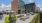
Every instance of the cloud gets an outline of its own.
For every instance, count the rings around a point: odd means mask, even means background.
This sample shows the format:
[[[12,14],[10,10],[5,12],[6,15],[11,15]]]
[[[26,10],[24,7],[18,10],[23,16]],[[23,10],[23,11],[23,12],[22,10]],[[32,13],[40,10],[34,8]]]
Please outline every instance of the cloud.
[[[39,9],[42,10],[42,8]]]
[[[11,10],[11,4],[8,5],[2,4],[2,6],[0,6],[0,10]]]
[[[27,1],[30,3],[34,1],[32,0]]]
[[[36,4],[36,7],[39,7],[41,11],[42,9],[42,5]]]
[[[38,7],[41,7],[42,5],[38,5]]]
[[[42,7],[42,5],[36,4],[37,7]]]
[[[2,4],[1,8],[4,8],[5,6],[6,5]]]
[[[5,7],[11,7],[11,4],[10,4]]]
[[[32,0],[29,1],[32,2]]]
[[[14,0],[12,0],[12,1],[13,1]]]

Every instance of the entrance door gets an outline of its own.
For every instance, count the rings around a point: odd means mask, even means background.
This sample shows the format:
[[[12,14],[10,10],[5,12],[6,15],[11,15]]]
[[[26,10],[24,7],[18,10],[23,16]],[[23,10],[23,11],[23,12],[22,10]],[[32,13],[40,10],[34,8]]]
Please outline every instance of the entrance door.
[[[20,14],[21,10],[18,10],[18,14]]]

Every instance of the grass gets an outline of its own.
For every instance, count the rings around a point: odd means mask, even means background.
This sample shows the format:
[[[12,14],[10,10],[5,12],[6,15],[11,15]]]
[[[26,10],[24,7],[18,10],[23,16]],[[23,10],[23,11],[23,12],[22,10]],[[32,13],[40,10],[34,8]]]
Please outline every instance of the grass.
[[[37,16],[36,23],[40,23],[40,15],[38,14]]]
[[[40,23],[40,16],[41,15],[37,14],[30,23]]]

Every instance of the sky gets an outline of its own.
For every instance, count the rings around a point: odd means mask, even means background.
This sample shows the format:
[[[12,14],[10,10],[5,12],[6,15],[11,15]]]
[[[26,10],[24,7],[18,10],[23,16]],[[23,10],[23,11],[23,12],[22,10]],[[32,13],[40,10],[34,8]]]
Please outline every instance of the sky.
[[[11,9],[11,4],[12,0],[0,0],[0,10],[7,10]],[[39,7],[41,11],[42,9],[42,0],[22,0],[27,4],[28,3],[35,2],[37,7]]]

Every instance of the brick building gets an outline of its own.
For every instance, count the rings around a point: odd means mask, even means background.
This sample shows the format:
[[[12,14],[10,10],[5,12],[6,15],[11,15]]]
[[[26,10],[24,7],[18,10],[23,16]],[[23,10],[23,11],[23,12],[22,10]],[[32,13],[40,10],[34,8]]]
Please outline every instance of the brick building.
[[[18,0],[13,0],[11,6],[11,10],[16,12],[17,14],[18,12],[17,13],[18,9]]]
[[[21,0],[13,0],[11,6],[11,10],[16,12],[17,14],[19,12],[20,14],[19,10],[20,11],[23,13],[25,11],[24,8],[25,10],[24,5],[25,3]]]

